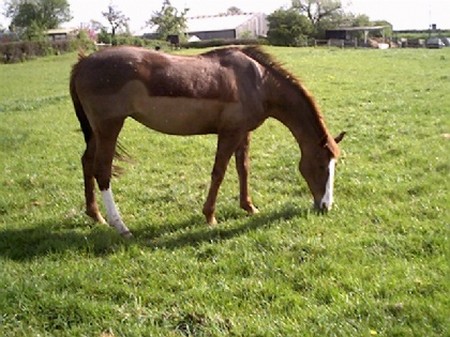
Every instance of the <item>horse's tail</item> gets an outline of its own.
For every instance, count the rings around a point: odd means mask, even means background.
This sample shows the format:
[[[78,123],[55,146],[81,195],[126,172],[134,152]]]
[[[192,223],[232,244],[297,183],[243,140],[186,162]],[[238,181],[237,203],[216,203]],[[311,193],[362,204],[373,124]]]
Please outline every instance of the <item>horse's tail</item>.
[[[79,66],[81,61],[86,57],[80,53],[79,58],[79,62],[74,65],[72,69],[70,80],[70,93],[74,107],[76,115],[80,124],[81,129],[83,133],[86,144],[88,144],[93,135],[93,131],[85,112],[78,95],[75,84]]]

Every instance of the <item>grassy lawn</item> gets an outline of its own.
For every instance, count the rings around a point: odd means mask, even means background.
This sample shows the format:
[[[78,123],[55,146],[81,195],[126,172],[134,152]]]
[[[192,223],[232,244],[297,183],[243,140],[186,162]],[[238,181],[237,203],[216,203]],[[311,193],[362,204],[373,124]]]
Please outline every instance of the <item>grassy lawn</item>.
[[[85,146],[68,94],[68,80],[71,66],[76,60],[76,54],[45,58],[21,64],[0,66],[0,336],[310,336],[444,336],[449,334],[449,210],[450,134],[450,49],[366,50],[267,48],[308,86],[320,104],[332,133],[349,132],[341,144],[343,155],[337,168],[334,210],[323,217],[310,212],[312,197],[298,171],[299,149],[286,127],[270,119],[254,133],[251,149],[252,171],[250,180],[252,196],[261,213],[249,218],[239,209],[237,175],[231,163],[217,203],[218,227],[206,227],[201,210],[207,191],[215,150],[216,136],[177,137],[158,134],[129,119],[120,137],[135,161],[124,164],[127,173],[112,181],[116,200],[126,222],[136,237],[130,241],[123,240],[113,229],[92,223],[85,215],[80,156]]]

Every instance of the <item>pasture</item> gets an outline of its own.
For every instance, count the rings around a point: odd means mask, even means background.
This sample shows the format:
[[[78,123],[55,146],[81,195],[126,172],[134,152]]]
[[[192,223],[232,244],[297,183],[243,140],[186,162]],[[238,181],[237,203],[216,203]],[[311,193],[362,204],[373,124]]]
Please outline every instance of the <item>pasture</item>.
[[[76,54],[45,58],[21,64],[0,66],[0,336],[347,336],[445,336],[449,331],[448,261],[450,142],[450,50],[351,50],[267,47],[316,97],[332,134],[348,131],[340,146],[344,151],[336,172],[334,209],[328,215],[318,215],[311,211],[312,196],[298,171],[299,149],[288,129],[271,119],[253,133],[250,183],[252,198],[262,213],[249,217],[239,208],[237,175],[231,162],[219,195],[217,207],[218,226],[207,227],[201,211],[208,187],[216,143],[216,136],[177,137],[158,134],[129,119],[119,139],[135,160],[121,164],[126,171],[112,182],[118,207],[135,238],[124,241],[114,229],[93,223],[84,214],[83,183],[80,158],[85,145],[69,98],[68,79]]]

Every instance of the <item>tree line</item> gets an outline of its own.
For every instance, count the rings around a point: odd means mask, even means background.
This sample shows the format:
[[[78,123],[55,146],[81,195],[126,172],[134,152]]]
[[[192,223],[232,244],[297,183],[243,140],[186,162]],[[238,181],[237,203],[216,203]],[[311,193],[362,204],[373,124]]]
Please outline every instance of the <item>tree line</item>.
[[[306,40],[312,38],[321,39],[325,37],[325,30],[342,26],[368,26],[375,25],[392,26],[386,21],[371,22],[368,16],[363,14],[356,15],[346,12],[340,0],[292,0],[289,8],[281,8],[268,15],[267,19],[269,24],[267,37],[268,43],[275,45],[296,46],[304,44]],[[25,40],[33,40],[40,39],[45,31],[58,27],[62,24],[71,20],[70,6],[67,0],[7,0],[3,14],[12,21],[8,29],[15,33]],[[163,0],[161,9],[152,13],[146,25],[154,28],[156,37],[164,41],[170,35],[184,36],[187,28],[187,15],[190,9],[179,10],[173,6],[169,0]],[[101,42],[108,42],[115,38],[117,34],[129,35],[129,18],[121,11],[111,4],[102,14],[110,26],[108,28],[98,22],[92,21],[90,25],[92,30],[99,31],[98,38]],[[227,14],[238,14],[242,13],[238,7],[229,7]]]

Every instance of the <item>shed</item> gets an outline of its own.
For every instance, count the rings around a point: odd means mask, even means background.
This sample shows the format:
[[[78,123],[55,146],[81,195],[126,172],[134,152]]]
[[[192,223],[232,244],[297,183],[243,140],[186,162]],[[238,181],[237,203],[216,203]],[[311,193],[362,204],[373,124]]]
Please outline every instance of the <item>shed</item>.
[[[362,26],[360,27],[343,27],[334,29],[326,30],[326,39],[350,40],[353,38],[356,33],[364,33],[364,44],[368,44],[368,37],[370,32],[380,32],[384,40],[385,35],[385,31],[386,26]]]
[[[78,30],[77,29],[69,28],[60,28],[56,29],[51,29],[46,31],[46,34],[51,41],[57,41],[66,40],[70,38],[75,36]]]

